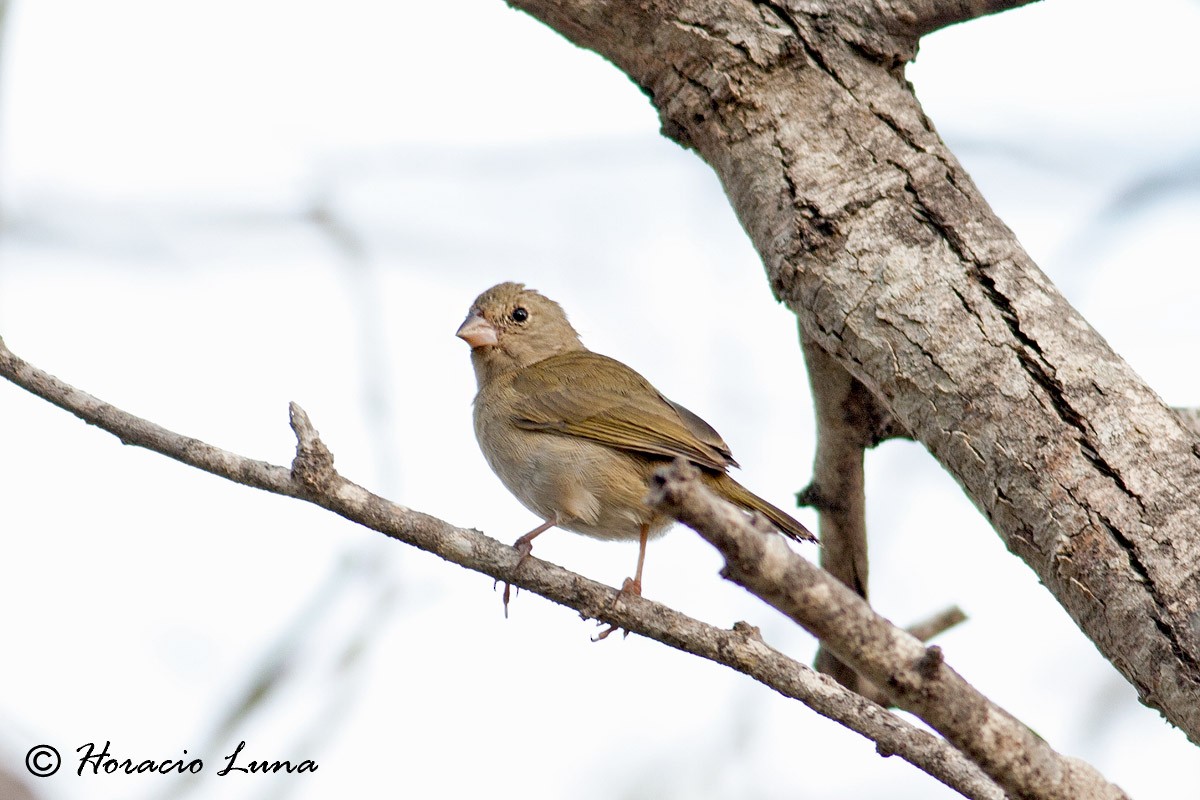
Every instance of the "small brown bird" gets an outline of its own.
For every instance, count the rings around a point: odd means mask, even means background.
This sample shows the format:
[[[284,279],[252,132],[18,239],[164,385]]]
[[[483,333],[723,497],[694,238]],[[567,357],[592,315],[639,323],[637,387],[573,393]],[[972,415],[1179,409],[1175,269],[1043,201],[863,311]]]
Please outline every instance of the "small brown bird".
[[[664,397],[645,378],[621,362],[587,350],[559,304],[518,283],[506,282],[488,289],[475,300],[456,335],[468,342],[479,389],[474,401],[474,426],[479,445],[491,468],[518,500],[544,521],[514,543],[525,561],[535,537],[554,526],[601,539],[635,539],[640,542],[636,573],[625,580],[621,592],[640,595],[647,539],[665,531],[673,521],[644,503],[653,470],[681,456],[699,467],[710,489],[736,506],[761,513],[790,539],[815,542],[815,537],[798,521],[740,485],[725,470],[738,465],[718,433],[698,416]]]

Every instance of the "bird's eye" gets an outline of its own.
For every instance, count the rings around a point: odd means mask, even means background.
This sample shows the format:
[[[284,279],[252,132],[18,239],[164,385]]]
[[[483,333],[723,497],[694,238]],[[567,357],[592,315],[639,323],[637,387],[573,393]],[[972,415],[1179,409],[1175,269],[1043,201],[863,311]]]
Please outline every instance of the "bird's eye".
[[[516,307],[511,313],[511,319],[518,323],[523,323],[528,319],[529,315],[528,311],[523,307]]]

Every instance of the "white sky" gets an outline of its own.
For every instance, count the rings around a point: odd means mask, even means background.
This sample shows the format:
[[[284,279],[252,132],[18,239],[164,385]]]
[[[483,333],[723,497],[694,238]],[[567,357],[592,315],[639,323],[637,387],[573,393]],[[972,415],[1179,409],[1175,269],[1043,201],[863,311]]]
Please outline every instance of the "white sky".
[[[469,428],[473,379],[464,345],[451,335],[475,294],[500,279],[522,279],[562,301],[591,347],[627,361],[716,426],[735,449],[747,484],[782,505],[809,477],[813,424],[791,316],[772,301],[759,265],[706,166],[657,135],[658,119],[642,94],[614,68],[500,2],[86,2],[13,0],[0,93],[0,333],[16,352],[88,391],[184,433],[278,464],[290,458],[289,399],[307,408],[347,476],[410,506],[510,541],[534,523],[486,469]],[[0,384],[0,500],[7,510],[1,571],[0,760],[20,775],[26,749],[47,741],[66,753],[92,740],[134,759],[200,755],[208,764],[191,797],[339,796],[940,798],[954,795],[898,759],[879,759],[867,742],[734,674],[636,638],[595,646],[576,615],[523,593],[506,622],[490,581],[392,543],[319,510],[225,483],[130,447],[15,389]],[[1113,345],[1173,404],[1200,403],[1197,377],[1177,367],[1197,339],[1197,191],[1173,193],[1128,210],[1117,202],[1143,176],[1178,172],[1200,142],[1200,78],[1193,61],[1200,6],[1182,0],[1129,4],[1059,0],[957,27],[927,38],[909,76],[935,124],[1030,252]],[[972,619],[940,641],[952,665],[1063,751],[1086,758],[1136,796],[1164,796],[1200,776],[1197,751],[1144,707],[919,446],[892,442],[869,456],[874,603],[901,624],[957,601]],[[717,625],[749,619],[785,652],[810,660],[813,640],[716,575],[718,558],[683,528],[651,546],[645,594]],[[615,585],[633,568],[634,549],[559,533],[538,539],[538,555]],[[71,765],[33,786],[47,798],[167,798],[180,788],[165,777],[75,777]],[[212,727],[276,649],[288,657],[279,697],[211,745]],[[320,771],[299,777],[214,777],[223,757],[243,738],[250,758],[316,758]],[[366,249],[358,264],[301,217],[316,202],[332,210]]]

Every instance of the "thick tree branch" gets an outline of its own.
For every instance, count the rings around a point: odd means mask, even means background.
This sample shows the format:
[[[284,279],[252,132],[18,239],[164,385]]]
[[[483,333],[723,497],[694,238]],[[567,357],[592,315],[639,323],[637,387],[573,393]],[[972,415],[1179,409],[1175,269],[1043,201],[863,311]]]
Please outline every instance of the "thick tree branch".
[[[763,262],[776,295],[796,312],[807,335],[858,380],[953,474],[1011,550],[1024,559],[1099,649],[1136,687],[1141,698],[1200,743],[1200,494],[1200,454],[1194,434],[1067,303],[988,206],[926,118],[902,73],[912,49],[888,31],[863,26],[874,16],[872,0],[794,5],[762,0],[512,0],[577,43],[610,59],[647,92],[660,112],[664,134],[693,149],[713,167]]]
[[[704,488],[696,469],[681,459],[657,472],[648,502],[696,530],[727,559],[723,575],[763,599],[819,638],[838,658],[892,694],[900,706],[922,718],[973,759],[1013,797],[1063,800],[1125,798],[1125,794],[1085,763],[1061,756],[1034,732],[983,696],[944,662],[939,647],[926,647],[916,638],[879,616],[853,591],[791,550],[769,526],[757,527],[742,513]]]
[[[1004,794],[978,768],[948,744],[766,645],[753,627],[740,622],[731,630],[720,629],[640,597],[625,597],[615,605],[616,590],[532,556],[518,569],[519,552],[474,530],[459,528],[442,520],[390,502],[341,477],[333,468],[333,457],[300,407],[291,403],[291,424],[297,438],[297,452],[291,469],[247,458],[172,431],[126,412],[73,387],[15,356],[0,338],[0,376],[119,438],[123,443],[140,446],[234,482],[314,503],[353,521],[456,564],[525,589],[579,612],[583,618],[592,618],[732,668],[871,739],[882,755],[898,755],[967,797],[983,800],[1000,800]]]

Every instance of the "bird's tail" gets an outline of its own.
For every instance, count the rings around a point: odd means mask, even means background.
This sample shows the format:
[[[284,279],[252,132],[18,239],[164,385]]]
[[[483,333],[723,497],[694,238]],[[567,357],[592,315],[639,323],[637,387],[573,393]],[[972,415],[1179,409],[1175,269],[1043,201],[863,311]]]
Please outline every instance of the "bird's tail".
[[[788,537],[798,541],[816,542],[817,538],[802,524],[785,512],[748,490],[729,475],[718,475],[713,484],[718,493],[732,503],[746,510],[759,512]]]

